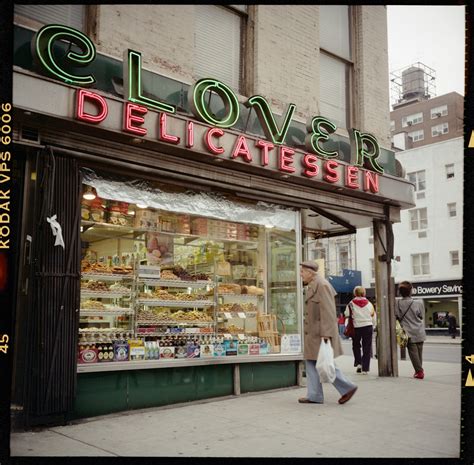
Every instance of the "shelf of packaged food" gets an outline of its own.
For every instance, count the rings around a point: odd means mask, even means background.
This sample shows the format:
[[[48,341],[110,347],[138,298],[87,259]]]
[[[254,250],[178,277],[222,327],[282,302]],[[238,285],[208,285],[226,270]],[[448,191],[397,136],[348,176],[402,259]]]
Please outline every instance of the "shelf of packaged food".
[[[255,301],[259,299],[257,298],[262,298],[264,297],[263,293],[262,295],[248,294],[218,294],[218,297],[227,300],[231,298],[233,300],[250,301]]]
[[[161,337],[170,336],[170,333],[162,332],[154,332],[146,333],[138,331],[137,331],[136,335],[138,336],[136,337]],[[185,334],[183,333],[178,333],[181,334]]]
[[[220,312],[216,312],[220,315],[223,315],[229,318],[228,315],[231,315],[231,318],[239,318],[243,319],[248,318],[254,318],[256,317],[258,313],[257,311],[251,312],[243,312],[245,311],[240,312],[236,312],[232,311],[233,312],[222,311],[218,311]]]
[[[198,280],[196,281],[172,280],[161,280],[147,279],[139,278],[138,283],[153,287],[170,287],[189,288],[193,288],[197,289],[200,288],[213,287],[214,283],[211,281]]]
[[[150,323],[148,322],[142,322],[138,321],[136,326],[153,326],[151,327],[158,326],[203,326],[201,325],[207,326],[212,325],[215,323],[212,321],[195,321],[191,320],[189,321],[167,321]]]
[[[80,309],[80,316],[107,316],[128,315],[134,315],[134,309],[124,308],[117,308],[101,310]]]
[[[206,331],[202,332],[198,331],[188,332],[184,331],[187,329],[204,329],[205,327],[200,328],[180,328],[179,327],[180,331],[172,332],[167,332],[163,330],[161,331],[143,331],[144,328],[139,328],[136,333],[136,335],[141,337],[156,336],[174,337],[185,336],[213,336],[215,333],[212,331]]]
[[[195,240],[222,242],[242,243],[248,245],[258,245],[257,241],[228,238],[224,238],[204,236],[193,234],[160,230],[159,228],[148,229],[142,228],[137,228],[129,226],[118,225],[102,222],[95,222],[82,220],[81,225],[83,228],[82,234],[86,236],[91,235],[96,236],[103,236],[100,232],[111,234],[116,237],[125,235],[129,235],[151,233],[158,233],[162,235],[168,235],[170,236],[187,238]],[[101,232],[90,231],[92,228],[96,229]]]
[[[170,301],[154,299],[147,299],[139,298],[138,303],[142,305],[151,306],[167,307],[182,308],[192,307],[193,308],[202,308],[214,306],[214,302],[206,300],[194,301],[175,301],[177,300]]]
[[[249,337],[258,336],[258,334],[257,333],[248,331],[249,332],[241,331],[229,331],[225,329],[227,328],[219,328],[217,334],[218,337],[224,337],[228,335],[232,336],[243,337]]]
[[[96,291],[90,291],[83,289],[81,289],[81,298],[85,297],[90,298],[117,298],[130,297],[131,294],[130,291],[126,292],[122,291],[118,292],[108,292],[102,291],[104,292]]]
[[[121,274],[107,273],[81,273],[81,279],[84,279],[100,281],[116,281],[129,280],[133,280],[133,274],[129,273],[125,274],[119,273]]]
[[[79,332],[80,334],[89,333],[95,334],[96,333],[126,333],[132,331],[129,329],[119,328],[113,327],[115,328],[97,328],[91,327],[93,328],[79,328]]]
[[[111,324],[107,321],[102,319],[100,320],[95,319],[98,318],[104,318],[102,317],[84,317],[84,320],[82,317],[79,322],[82,326],[83,324],[92,325],[101,325],[99,329],[109,329]],[[90,326],[85,326],[86,329]]]

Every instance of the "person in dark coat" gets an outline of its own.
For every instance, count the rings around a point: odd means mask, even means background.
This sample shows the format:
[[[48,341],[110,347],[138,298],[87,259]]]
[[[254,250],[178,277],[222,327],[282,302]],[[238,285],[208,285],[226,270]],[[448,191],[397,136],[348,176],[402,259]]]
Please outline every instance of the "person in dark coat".
[[[320,345],[331,341],[335,358],[343,354],[343,352],[338,330],[335,301],[336,292],[329,282],[317,274],[318,266],[315,262],[306,261],[301,264],[300,272],[303,282],[307,287],[305,298],[304,321],[304,355],[306,368],[307,386],[307,397],[297,400],[301,403],[324,403],[324,398],[322,386],[316,366]],[[341,395],[338,403],[345,404],[357,390],[357,386],[347,379],[341,371],[336,366],[336,377],[333,385]]]
[[[457,323],[456,319],[454,315],[448,312],[447,316],[448,322],[448,333],[452,336],[450,337],[454,339],[456,336],[457,329],[456,327]]]
[[[412,299],[412,291],[413,287],[411,283],[407,281],[402,281],[399,285],[399,292],[402,298],[396,302],[395,315],[408,336],[407,348],[411,362],[415,370],[414,378],[422,380],[425,375],[422,365],[423,357],[423,346],[426,336],[424,321],[425,310],[422,299]]]

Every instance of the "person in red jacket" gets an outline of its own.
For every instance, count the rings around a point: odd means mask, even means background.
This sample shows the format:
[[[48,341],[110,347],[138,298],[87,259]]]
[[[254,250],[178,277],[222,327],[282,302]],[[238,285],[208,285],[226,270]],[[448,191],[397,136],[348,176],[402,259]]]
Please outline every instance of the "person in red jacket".
[[[345,323],[345,318],[344,313],[340,313],[338,318],[338,322],[339,334],[340,335],[342,339],[346,339],[346,338],[343,333],[344,333]]]

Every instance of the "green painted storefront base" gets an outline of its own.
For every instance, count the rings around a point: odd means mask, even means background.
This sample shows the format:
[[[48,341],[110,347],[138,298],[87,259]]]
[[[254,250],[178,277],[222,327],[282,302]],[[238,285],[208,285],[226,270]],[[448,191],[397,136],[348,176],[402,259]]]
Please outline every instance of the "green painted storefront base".
[[[122,371],[112,371],[78,374],[77,389],[73,419],[90,417],[128,410],[160,406],[183,402],[226,396],[234,394],[234,365],[229,364],[213,365]],[[297,371],[298,363],[294,361],[282,362],[251,363],[240,365],[240,393],[260,391],[297,385]]]

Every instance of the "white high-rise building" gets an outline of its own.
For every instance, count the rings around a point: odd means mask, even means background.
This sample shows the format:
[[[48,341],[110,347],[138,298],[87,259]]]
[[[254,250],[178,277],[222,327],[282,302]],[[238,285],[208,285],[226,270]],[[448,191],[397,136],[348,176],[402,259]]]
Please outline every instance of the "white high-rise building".
[[[396,157],[406,172],[406,176],[415,186],[416,207],[401,212],[401,222],[393,225],[395,258],[393,262],[392,273],[396,284],[406,279],[414,284],[414,296],[424,299],[426,312],[425,319],[427,328],[431,328],[431,332],[446,332],[442,328],[446,328],[445,316],[448,311],[455,315],[459,328],[462,320],[462,283],[463,167],[463,137],[454,137],[440,142],[423,145],[396,153]],[[361,271],[363,285],[368,288],[374,288],[374,260],[372,228],[357,230],[356,250],[357,254],[357,269]],[[417,110],[417,104],[412,104],[412,111]]]

